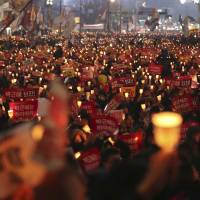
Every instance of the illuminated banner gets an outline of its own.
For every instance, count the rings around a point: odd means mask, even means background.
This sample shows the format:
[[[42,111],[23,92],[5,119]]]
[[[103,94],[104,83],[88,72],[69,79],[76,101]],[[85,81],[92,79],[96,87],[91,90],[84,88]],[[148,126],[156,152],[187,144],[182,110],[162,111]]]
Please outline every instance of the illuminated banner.
[[[12,102],[9,105],[10,109],[13,113],[12,114],[12,120],[17,121],[31,120],[37,116],[38,104],[38,100],[31,101],[30,99],[30,101],[26,101]]]
[[[11,88],[12,89],[8,89],[4,90],[4,95],[6,98],[13,99],[31,99],[38,98],[39,94],[39,89],[37,88]]]

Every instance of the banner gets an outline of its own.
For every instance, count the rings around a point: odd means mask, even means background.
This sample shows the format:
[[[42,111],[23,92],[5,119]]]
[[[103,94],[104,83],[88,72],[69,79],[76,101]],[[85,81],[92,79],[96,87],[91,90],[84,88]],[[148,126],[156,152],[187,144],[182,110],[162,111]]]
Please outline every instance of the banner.
[[[31,0],[9,0],[9,2],[12,8],[18,11],[19,11]]]
[[[185,113],[193,111],[193,98],[192,96],[187,94],[188,95],[183,95],[175,97],[172,100],[172,107],[173,111],[181,113]]]
[[[192,121],[188,121],[190,122],[186,122],[182,125],[181,130],[181,140],[184,140],[187,136],[187,132],[190,127],[195,126],[199,126],[200,124],[198,122]]]
[[[24,101],[12,102],[9,104],[10,110],[14,111],[13,112],[13,116],[12,119],[16,121],[32,120],[33,118],[37,116],[38,104],[38,100],[32,100],[34,101],[28,100],[30,101]]]
[[[80,161],[81,165],[83,168],[87,173],[91,172],[95,170],[99,167],[100,163],[100,152],[97,148],[93,148],[86,151],[81,154]]]
[[[93,72],[94,68],[93,70],[91,67],[87,69],[85,68],[82,69],[81,78],[82,81],[85,81],[90,80],[94,78],[94,70]]]
[[[124,111],[122,110],[112,110],[108,112],[108,115],[114,118],[114,120],[115,118],[118,123],[120,125],[123,120],[125,116]]]
[[[128,93],[130,97],[135,97],[136,87],[122,87],[121,90],[122,95],[123,94],[124,97],[125,93]]]
[[[158,64],[152,63],[148,66],[148,72],[155,75],[161,75],[163,70],[163,66]]]
[[[178,80],[177,78],[171,79],[169,78],[165,79],[165,84],[172,87],[179,87],[183,88],[181,87],[185,88],[187,87],[187,88],[191,87],[192,81],[192,77],[190,76],[181,76]]]
[[[114,110],[118,108],[118,107],[121,103],[121,99],[122,100],[120,95],[117,95],[114,97],[113,98],[107,105],[104,110],[105,113],[109,112],[110,110]]]
[[[87,113],[91,115],[92,116],[96,115],[96,106],[94,101],[84,101],[86,102],[82,102],[81,109],[83,109],[87,111]]]
[[[92,119],[91,122],[91,128],[93,133],[98,134],[112,135],[117,131],[119,127],[118,123],[115,118],[112,117],[107,115],[98,115]]]
[[[128,145],[131,150],[132,151],[134,152],[140,150],[140,149],[142,146],[142,133],[143,132],[139,131],[135,133],[131,133],[126,135],[119,135],[118,138],[120,140],[127,144],[128,144]]]
[[[13,99],[33,99],[38,98],[39,94],[39,88],[13,88],[9,89],[5,89],[4,91],[4,95],[6,98]]]
[[[134,86],[135,84],[135,82],[133,78],[131,77],[124,77],[122,78],[114,78],[111,83],[113,90],[114,88],[127,87]]]

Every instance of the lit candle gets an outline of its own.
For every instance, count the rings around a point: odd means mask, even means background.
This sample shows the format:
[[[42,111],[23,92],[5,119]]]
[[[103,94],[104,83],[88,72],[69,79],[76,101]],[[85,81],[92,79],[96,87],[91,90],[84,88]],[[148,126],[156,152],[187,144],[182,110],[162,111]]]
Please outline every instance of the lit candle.
[[[125,94],[125,98],[128,98],[129,97],[129,93],[127,92],[125,92],[124,96]]]
[[[93,94],[94,94],[94,90],[91,90],[90,93]]]
[[[82,91],[80,90],[82,90],[80,86],[77,86],[77,91],[80,92]]]
[[[76,152],[74,156],[76,160],[77,159],[81,156],[81,155],[80,151],[79,153],[78,151],[77,154]]]
[[[9,118],[11,118],[12,119],[14,114],[13,110],[8,110],[8,114]]]
[[[146,104],[141,104],[141,106],[142,110],[146,110]]]
[[[140,89],[139,92],[140,95],[143,94],[143,89]]]
[[[180,135],[181,125],[183,120],[181,116],[179,114],[171,112],[164,112],[156,114],[155,113],[152,117],[152,121],[154,126],[154,138],[157,145],[161,147],[162,150],[166,152],[170,152],[174,150],[178,143],[180,139]]]
[[[151,84],[150,89],[153,90],[154,88],[153,84],[152,86]]]
[[[88,86],[90,86],[91,85],[91,81],[88,81]]]
[[[77,103],[78,107],[80,108],[82,104],[82,101],[78,100]]]
[[[161,101],[162,97],[161,95],[158,95],[157,98],[159,102]]]

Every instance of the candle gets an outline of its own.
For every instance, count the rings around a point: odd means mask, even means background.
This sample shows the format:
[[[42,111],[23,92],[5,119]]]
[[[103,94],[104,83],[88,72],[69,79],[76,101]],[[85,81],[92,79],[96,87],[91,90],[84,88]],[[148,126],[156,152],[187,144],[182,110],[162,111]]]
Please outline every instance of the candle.
[[[80,86],[77,86],[77,91],[80,92],[82,91],[80,90],[82,90]]]
[[[156,114],[155,113],[152,117],[152,121],[154,126],[154,138],[157,145],[161,147],[162,150],[166,152],[170,152],[174,150],[179,141],[180,137],[180,135],[181,125],[183,120],[181,116],[179,114],[171,112],[164,112]]]
[[[88,86],[91,86],[91,81],[88,81]]]
[[[161,101],[162,97],[161,95],[158,95],[157,98],[159,102]]]
[[[8,114],[9,118],[11,118],[12,119],[14,114],[13,110],[8,110]]]
[[[152,86],[151,84],[150,89],[153,90],[154,88],[153,84]]]
[[[141,104],[141,106],[142,110],[146,110],[146,104]]]
[[[87,133],[91,133],[91,130],[88,124],[84,125],[82,129],[84,130],[82,131],[85,131]]]
[[[82,104],[82,101],[78,100],[77,103],[78,107],[80,108]]]
[[[143,89],[140,89],[139,92],[140,95],[143,94]]]
[[[90,92],[86,92],[86,98],[89,102],[90,98]]]
[[[94,90],[91,90],[90,93],[93,94],[94,94]]]
[[[81,155],[80,151],[79,153],[78,151],[77,154],[76,152],[74,156],[76,160],[77,159],[81,156]]]
[[[124,96],[125,94],[125,98],[128,98],[129,97],[129,93],[127,92],[125,92]]]

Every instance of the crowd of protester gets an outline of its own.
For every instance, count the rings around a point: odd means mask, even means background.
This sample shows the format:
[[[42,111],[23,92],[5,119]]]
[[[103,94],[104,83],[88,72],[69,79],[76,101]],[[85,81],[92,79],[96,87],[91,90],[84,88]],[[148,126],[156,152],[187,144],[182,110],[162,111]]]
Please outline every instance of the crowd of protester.
[[[9,89],[30,88],[39,88],[39,97],[38,102],[45,101],[46,104],[51,101],[50,92],[53,79],[59,79],[67,92],[68,98],[68,122],[65,126],[65,133],[68,139],[65,148],[65,154],[66,163],[63,168],[49,173],[43,181],[35,187],[30,187],[21,183],[22,187],[14,192],[12,199],[34,199],[48,200],[59,199],[80,200],[84,199],[95,200],[132,200],[136,199],[185,200],[196,200],[200,198],[200,109],[199,105],[200,59],[200,35],[194,34],[187,38],[180,34],[158,33],[150,34],[125,34],[83,33],[82,35],[74,34],[68,40],[60,36],[47,36],[31,38],[17,36],[0,38],[0,93],[1,97],[0,108],[0,127],[2,142],[7,133],[24,123],[24,120],[14,120],[9,113],[10,109],[9,104],[12,100],[4,96],[5,90]],[[179,112],[183,118],[183,127],[181,133],[181,140],[175,151],[168,154],[163,154],[155,143],[153,136],[153,126],[151,122],[151,116],[155,113],[165,111]],[[108,116],[110,111],[120,111],[116,117],[117,127],[114,131],[109,128],[100,132],[93,128],[93,121],[98,116]],[[46,117],[44,111],[41,115],[40,111],[31,119],[35,123],[39,123]],[[191,105],[187,101],[181,108],[179,100],[186,96],[191,98]],[[83,155],[89,154],[86,160],[94,159],[92,165],[87,168]],[[133,141],[128,144],[123,138],[131,136]],[[181,79],[187,81],[182,85],[177,85]],[[157,70],[151,71],[150,65]],[[117,99],[114,106],[110,103]]]

